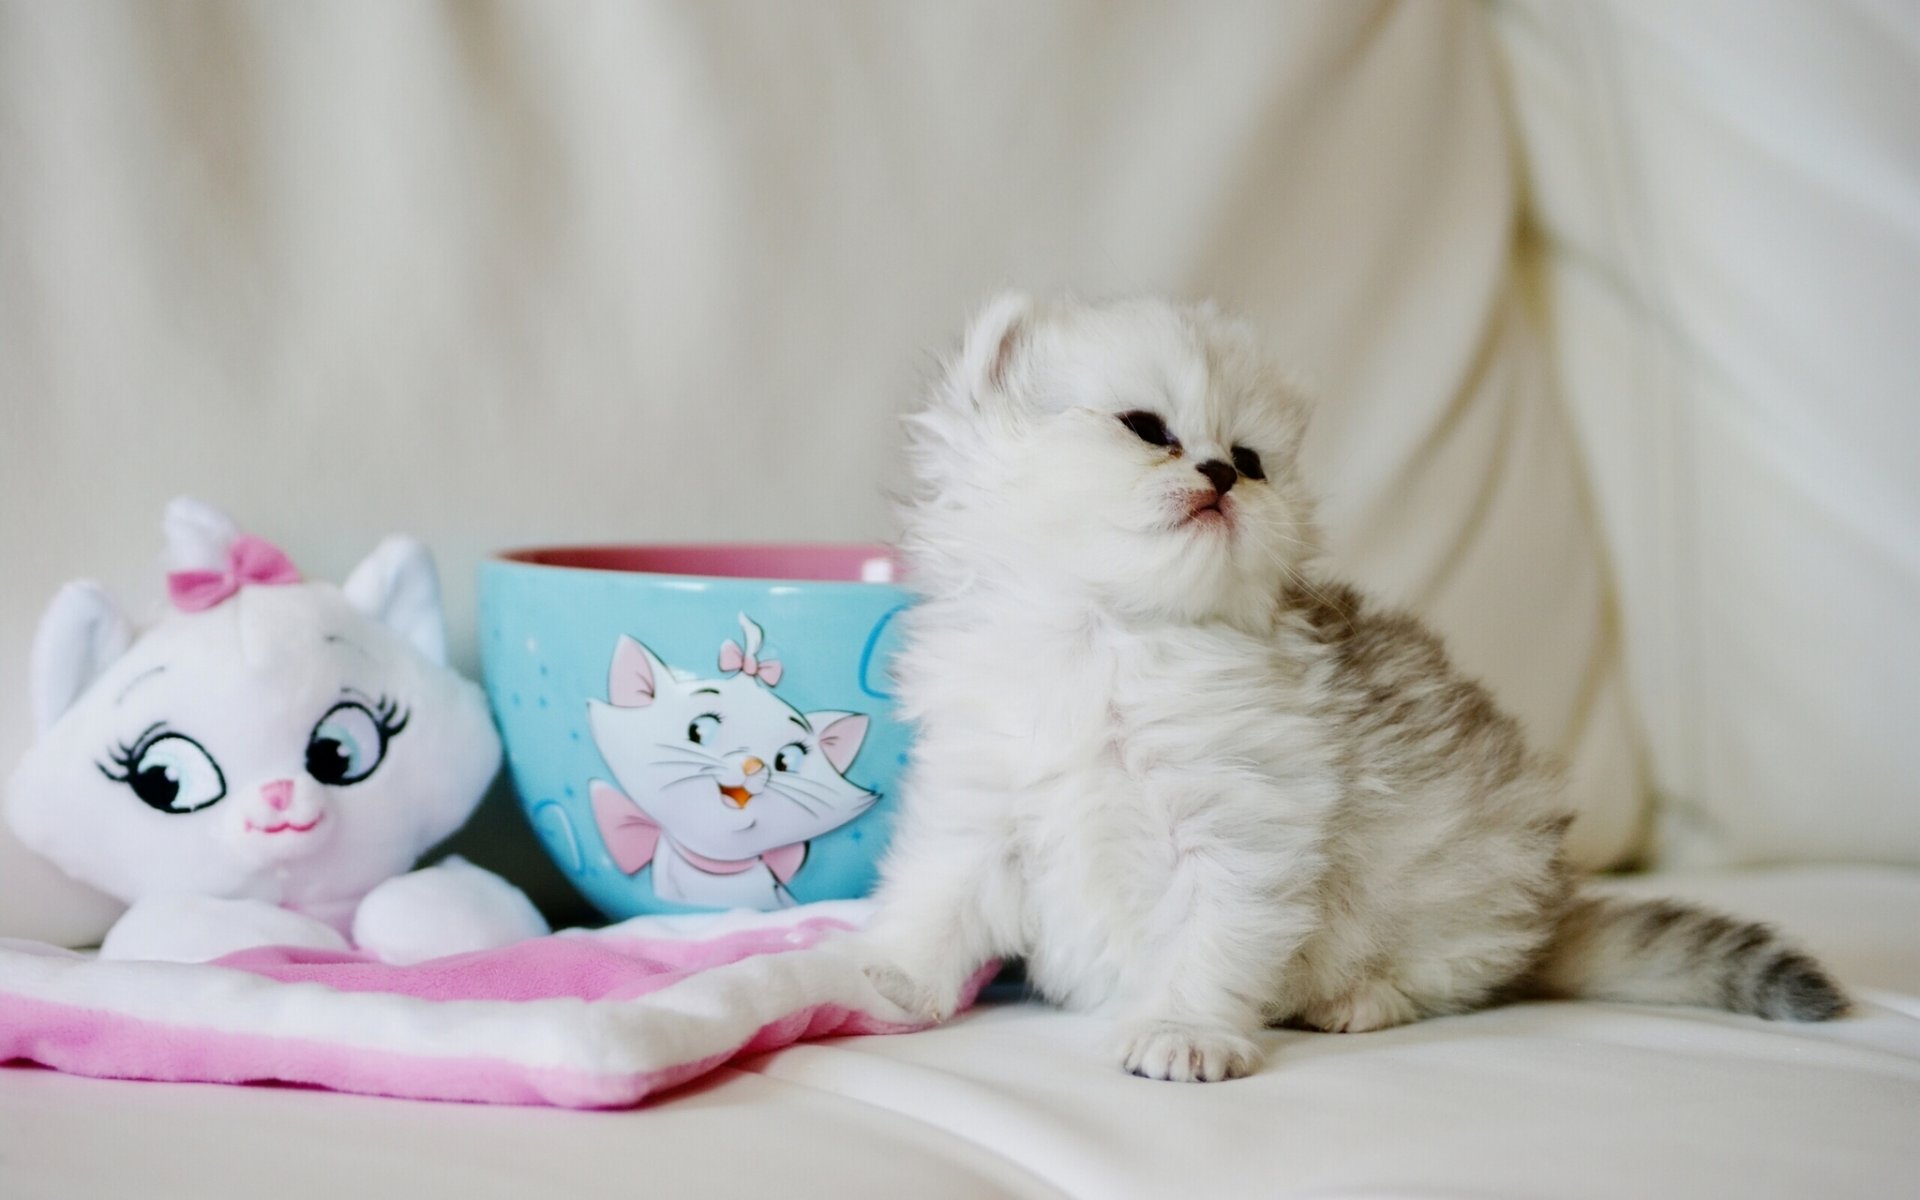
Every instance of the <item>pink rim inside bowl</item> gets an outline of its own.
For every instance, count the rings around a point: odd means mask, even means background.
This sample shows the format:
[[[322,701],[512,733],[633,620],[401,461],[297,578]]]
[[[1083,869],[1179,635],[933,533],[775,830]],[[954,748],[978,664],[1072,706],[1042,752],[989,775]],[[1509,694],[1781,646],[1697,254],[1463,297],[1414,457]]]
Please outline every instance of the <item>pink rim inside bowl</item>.
[[[813,582],[899,583],[902,573],[898,560],[887,547],[874,544],[765,543],[761,544],[597,545],[532,548],[504,552],[497,557],[507,562],[577,569],[682,576]]]

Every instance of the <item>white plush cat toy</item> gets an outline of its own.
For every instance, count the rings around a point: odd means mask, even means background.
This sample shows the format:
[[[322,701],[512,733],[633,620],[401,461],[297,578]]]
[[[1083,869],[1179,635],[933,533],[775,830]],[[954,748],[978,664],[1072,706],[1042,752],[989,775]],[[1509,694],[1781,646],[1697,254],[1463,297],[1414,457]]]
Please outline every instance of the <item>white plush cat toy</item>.
[[[447,667],[437,575],[425,546],[405,537],[389,537],[339,586],[302,580],[284,554],[202,503],[181,498],[166,510],[169,610],[139,636],[98,585],[77,581],[59,591],[42,620],[32,652],[31,689],[40,736],[10,780],[5,816],[23,842],[75,877],[131,904],[103,942],[103,957],[201,961],[253,946],[358,947],[393,963],[508,944],[547,932],[544,921],[518,888],[460,859],[403,875],[420,854],[465,823],[499,766],[500,744],[480,689]]]

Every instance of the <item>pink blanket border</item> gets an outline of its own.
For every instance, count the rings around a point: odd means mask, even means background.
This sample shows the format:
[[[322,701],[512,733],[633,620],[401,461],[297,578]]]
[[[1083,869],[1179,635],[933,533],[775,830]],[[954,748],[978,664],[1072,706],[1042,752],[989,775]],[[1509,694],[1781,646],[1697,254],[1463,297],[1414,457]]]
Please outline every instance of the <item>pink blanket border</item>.
[[[97,1078],[235,1084],[300,1084],[353,1093],[400,1098],[591,1109],[623,1108],[699,1077],[736,1058],[774,1050],[801,1040],[850,1035],[906,1033],[917,1027],[884,1022],[838,1005],[824,1004],[799,1011],[766,1025],[737,1046],[653,1072],[600,1074],[540,1067],[489,1057],[446,1058],[400,1055],[299,1038],[231,1033],[207,1028],[161,1027],[142,1017],[8,996],[4,1004],[7,1023],[33,1027],[32,1037],[7,1040],[1,1053],[67,1073]]]
[[[864,922],[861,906],[842,904],[780,914],[726,914],[707,919],[641,919],[602,931],[557,935],[499,950],[400,969],[354,955],[266,948],[203,966],[100,961],[34,944],[0,945],[0,1062],[26,1061],[84,1077],[186,1082],[295,1084],[386,1097],[591,1109],[628,1107],[734,1060],[810,1039],[919,1030],[873,990],[854,957],[815,944]],[[993,975],[990,968],[971,981],[968,1003]],[[369,1020],[385,1029],[384,1036],[363,1036]],[[473,1032],[477,1012],[486,1033]]]

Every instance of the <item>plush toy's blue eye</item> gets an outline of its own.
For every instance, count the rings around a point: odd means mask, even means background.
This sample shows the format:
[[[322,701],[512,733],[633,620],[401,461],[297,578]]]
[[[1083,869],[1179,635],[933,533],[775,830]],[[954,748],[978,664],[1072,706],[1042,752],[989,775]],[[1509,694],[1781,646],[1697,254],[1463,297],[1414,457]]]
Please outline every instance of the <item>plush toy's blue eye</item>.
[[[341,702],[330,709],[312,731],[306,750],[307,773],[322,784],[347,785],[359,782],[371,775],[383,760],[392,730],[368,708],[356,702]]]
[[[192,812],[214,805],[226,795],[226,784],[219,766],[197,742],[182,734],[168,733],[154,738],[136,749],[123,763],[126,775],[116,777],[126,784],[141,801],[157,811],[172,814]]]
[[[799,743],[791,743],[782,748],[774,757],[774,766],[777,771],[784,772],[798,771],[805,760],[807,753],[806,747]]]
[[[688,727],[687,734],[689,741],[697,745],[706,744],[718,730],[722,719],[716,714],[704,714],[695,718]]]

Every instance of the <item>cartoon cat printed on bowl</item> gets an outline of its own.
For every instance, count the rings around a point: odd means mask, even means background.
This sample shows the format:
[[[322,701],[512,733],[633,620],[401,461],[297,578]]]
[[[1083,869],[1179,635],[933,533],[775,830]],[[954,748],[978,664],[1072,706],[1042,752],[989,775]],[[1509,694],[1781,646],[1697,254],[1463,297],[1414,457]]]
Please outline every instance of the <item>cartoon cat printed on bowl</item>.
[[[681,678],[647,647],[631,637],[620,637],[610,666],[607,702],[589,700],[589,722],[595,743],[619,786],[594,779],[589,790],[596,824],[617,868],[630,875],[651,864],[653,889],[660,899],[697,906],[770,910],[795,904],[786,886],[805,862],[808,841],[853,821],[879,798],[845,778],[868,732],[869,716],[841,711],[800,712],[773,692],[783,673],[779,661],[761,657],[762,629],[742,613],[743,642],[726,641],[720,650],[718,678]]]

